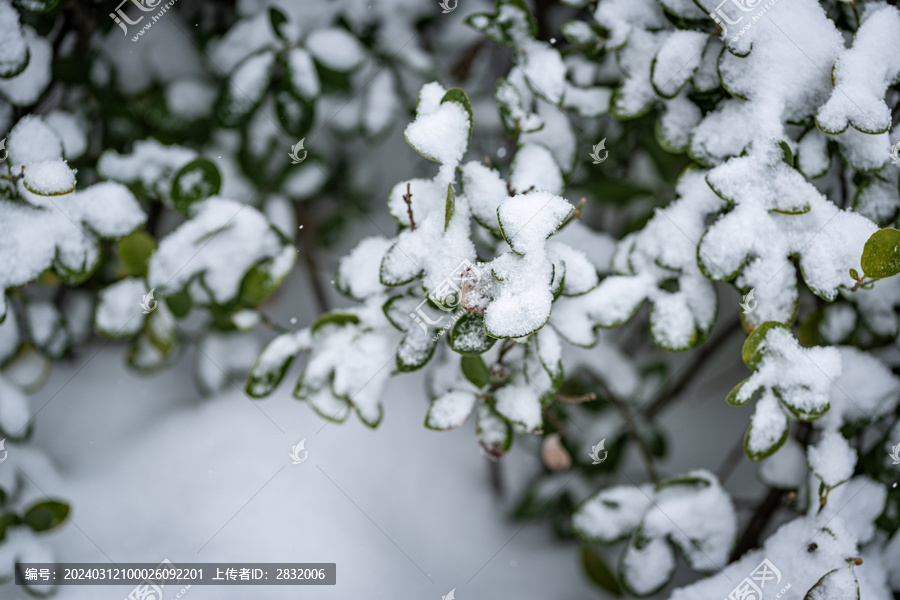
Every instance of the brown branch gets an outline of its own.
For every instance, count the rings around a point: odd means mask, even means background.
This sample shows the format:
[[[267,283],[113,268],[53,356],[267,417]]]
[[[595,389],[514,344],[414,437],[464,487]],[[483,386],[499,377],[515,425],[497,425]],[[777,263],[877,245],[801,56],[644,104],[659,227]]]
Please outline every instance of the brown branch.
[[[489,457],[488,460],[489,474],[492,491],[498,499],[503,499],[506,493],[506,489],[500,460]]]
[[[787,494],[787,501],[793,500],[792,491],[771,488],[767,494],[757,507],[754,513],[740,537],[730,556],[729,562],[735,561],[749,550],[758,547],[763,532],[778,509],[784,505],[783,499]],[[805,447],[809,444],[812,434],[812,427],[810,423],[801,423],[795,435],[798,442]]]
[[[618,398],[600,377],[592,371],[588,370],[587,372],[597,385],[601,387],[610,401],[620,413],[624,421],[623,426],[627,435],[638,447],[647,470],[648,474],[653,482],[658,482],[659,478],[651,451],[647,446],[643,438],[638,435],[634,425],[635,415],[620,398]]]
[[[782,498],[787,491],[781,489],[771,488],[763,500],[757,507],[729,558],[729,563],[737,560],[747,551],[758,546],[761,534],[778,508],[782,505]]]
[[[455,79],[459,81],[465,80],[468,76],[474,62],[481,50],[485,45],[487,40],[483,38],[479,38],[478,40],[463,50],[458,60],[450,67],[450,75]]]
[[[415,231],[415,224],[413,216],[413,212],[411,202],[412,197],[410,188],[410,184],[408,181],[407,186],[407,193],[403,197],[403,199],[407,205],[411,231]]]
[[[556,394],[556,399],[566,403],[572,403],[577,404],[591,401],[596,400],[596,394],[592,392],[584,394],[577,396],[571,396],[560,394]]]
[[[304,229],[304,235],[300,236],[303,247],[304,260],[308,277],[314,296],[319,313],[323,314],[329,311],[330,307],[325,290],[318,276],[318,265],[315,257],[317,233],[317,221],[308,207],[305,203],[297,203],[296,208],[297,221]]]

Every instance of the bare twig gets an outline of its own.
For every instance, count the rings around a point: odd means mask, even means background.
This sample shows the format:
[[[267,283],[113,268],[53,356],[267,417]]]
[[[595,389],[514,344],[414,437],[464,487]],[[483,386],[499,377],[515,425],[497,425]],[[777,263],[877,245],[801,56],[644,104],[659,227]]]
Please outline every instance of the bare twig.
[[[296,204],[297,221],[304,225],[304,235],[300,236],[303,247],[303,254],[307,273],[319,313],[322,314],[330,310],[329,304],[325,290],[318,276],[318,265],[315,257],[316,247],[315,241],[317,236],[316,220],[304,203]]]
[[[410,223],[410,230],[413,231],[415,230],[415,224],[414,220],[412,207],[411,202],[412,196],[410,187],[410,183],[408,181],[407,186],[407,193],[403,197],[403,199],[407,205],[408,212]]]
[[[478,40],[463,50],[458,60],[450,67],[450,74],[456,79],[461,81],[467,78],[474,62],[487,40],[483,38],[479,38]]]
[[[749,550],[757,547],[764,530],[778,509],[784,505],[783,499],[787,494],[787,500],[792,500],[790,493],[786,490],[771,488],[755,510],[753,515],[741,535],[731,554],[729,562],[736,560]],[[812,434],[812,427],[810,423],[801,423],[796,433],[796,438],[804,447],[808,445]]]
[[[747,551],[758,546],[762,532],[776,511],[782,504],[782,499],[786,491],[772,487],[757,507],[752,516],[738,542],[732,551],[729,562],[737,560]]]
[[[500,461],[489,457],[488,460],[489,474],[492,491],[498,499],[504,499],[506,492],[506,488]]]
[[[620,413],[623,419],[626,435],[638,446],[649,476],[653,482],[658,482],[659,479],[652,453],[646,444],[643,438],[638,435],[634,425],[635,415],[623,401],[614,394],[601,378],[592,371],[588,371],[590,377],[602,388],[609,399]]]
[[[257,311],[261,322],[269,329],[275,331],[280,334],[289,332],[289,330],[283,326],[274,321],[269,317],[261,311]]]
[[[730,476],[744,455],[744,451],[743,438],[738,438],[737,442],[732,448],[716,472],[720,483],[724,483]]]
[[[568,403],[582,403],[592,401],[596,399],[596,394],[592,392],[577,396],[569,396],[561,394],[557,394],[556,399]]]

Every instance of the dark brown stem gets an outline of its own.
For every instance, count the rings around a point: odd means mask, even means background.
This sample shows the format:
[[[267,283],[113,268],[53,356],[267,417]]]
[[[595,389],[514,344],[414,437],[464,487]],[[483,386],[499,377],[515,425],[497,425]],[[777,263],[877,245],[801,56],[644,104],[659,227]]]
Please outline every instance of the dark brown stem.
[[[623,426],[627,435],[638,447],[646,467],[649,476],[654,483],[659,481],[658,474],[652,454],[650,450],[643,439],[638,435],[634,425],[635,415],[624,402],[613,393],[601,378],[591,371],[588,371],[589,375],[597,385],[601,387],[606,395],[622,416],[624,422]]]
[[[266,315],[260,311],[257,311],[260,317],[260,321],[269,329],[275,331],[280,334],[289,332],[289,330],[281,325],[275,322],[270,318]]]
[[[317,233],[316,220],[305,204],[298,204],[296,210],[297,220],[304,228],[304,235],[300,236],[302,245],[307,274],[314,296],[319,314],[330,311],[330,307],[325,290],[318,276],[318,266],[315,257]]]
[[[763,500],[757,507],[748,524],[731,554],[729,563],[739,559],[745,552],[758,546],[763,531],[776,511],[782,504],[782,499],[786,491],[781,489],[771,488]]]
[[[461,81],[466,80],[474,62],[487,40],[483,38],[481,38],[463,50],[458,60],[450,67],[450,75],[455,79]]]
[[[498,499],[502,499],[505,497],[506,491],[504,479],[500,461],[489,457],[488,462],[490,482],[493,493]]]
[[[312,243],[306,242],[304,246],[305,263],[306,263],[308,277],[311,285],[319,312],[324,313],[330,311],[329,303],[323,286],[317,274],[318,270],[317,264],[314,257],[314,249]]]
[[[407,183],[407,193],[403,197],[403,199],[407,205],[408,212],[410,224],[410,230],[413,231],[415,230],[415,224],[414,220],[412,207],[411,202],[412,195],[411,194],[410,183]]]
[[[771,488],[757,507],[753,515],[744,530],[731,554],[729,562],[735,561],[747,551],[757,547],[764,530],[776,512],[783,504],[783,498],[790,493],[786,490]],[[812,426],[808,423],[801,423],[795,435],[798,442],[805,447],[809,444],[812,434]]]
[[[504,345],[501,350],[495,363],[499,366],[502,362],[506,354],[515,346],[515,342],[509,339],[504,341]]]
[[[730,476],[736,467],[740,462],[745,453],[744,452],[743,438],[739,438],[716,472],[720,483],[724,483]]]
[[[557,399],[563,402],[577,404],[591,401],[596,400],[596,394],[592,392],[577,396],[569,396],[561,394],[556,394],[556,399]]]

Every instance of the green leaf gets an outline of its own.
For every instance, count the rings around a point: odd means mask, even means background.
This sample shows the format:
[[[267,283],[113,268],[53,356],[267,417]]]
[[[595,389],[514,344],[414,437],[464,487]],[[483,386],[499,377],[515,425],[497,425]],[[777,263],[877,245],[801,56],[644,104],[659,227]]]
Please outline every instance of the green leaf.
[[[831,600],[838,597],[842,600],[859,600],[860,597],[858,581],[852,567],[848,566],[833,570],[825,574],[807,593],[804,597],[804,600]],[[856,593],[850,592],[851,595],[846,594],[850,589],[854,589]]]
[[[445,232],[448,228],[453,216],[455,208],[455,193],[451,182],[448,186],[445,207],[445,221],[444,230]]]
[[[513,442],[513,430],[511,424],[500,416],[489,406],[483,404],[478,407],[476,415],[476,434],[480,446],[490,457],[499,458],[510,450]]]
[[[781,323],[773,321],[766,321],[757,327],[748,337],[743,344],[742,353],[742,358],[745,364],[752,370],[756,371],[765,354],[764,350],[760,348],[769,332],[776,329],[782,329],[789,337],[792,333],[788,327]]]
[[[893,276],[900,273],[900,230],[893,228],[885,228],[877,231],[866,241],[860,261],[865,276],[880,279]]]
[[[235,127],[247,121],[261,103],[270,87],[274,70],[275,57],[270,49],[265,49],[246,57],[231,73],[217,102],[216,112],[223,125],[227,127]],[[244,83],[242,87],[238,86],[237,82]]]
[[[679,475],[662,481],[656,484],[655,490],[658,491],[671,487],[682,486],[692,488],[697,491],[707,488],[711,485],[710,480],[703,477],[691,475]]]
[[[245,391],[250,397],[259,398],[269,395],[282,381],[294,358],[298,352],[309,349],[309,346],[299,340],[299,333],[284,333],[272,340],[259,356],[248,377],[245,387]]]
[[[298,139],[303,138],[311,131],[315,116],[315,102],[305,99],[294,91],[285,77],[279,85],[279,89],[274,96],[279,125],[286,133]]]
[[[117,245],[117,253],[126,276],[146,277],[148,269],[150,257],[157,247],[157,243],[155,238],[142,230],[138,230],[120,239]]]
[[[442,431],[452,429],[460,426],[468,419],[477,403],[477,398],[474,393],[461,391],[451,391],[441,395],[432,402],[427,412],[425,423],[425,427],[432,430]]]
[[[252,369],[245,384],[244,390],[250,397],[257,398],[262,398],[270,394],[279,385],[291,364],[293,360],[294,356],[290,355],[279,364],[267,369],[263,369],[259,367],[259,361]]]
[[[804,403],[810,390],[808,386],[802,385],[795,388],[784,389],[776,385],[772,390],[782,403],[798,420],[806,422],[812,421],[824,415],[830,408],[830,402],[826,402],[822,405],[811,408]],[[796,403],[797,395],[800,395],[801,403]],[[799,394],[800,390],[804,390],[804,394]]]
[[[281,31],[280,27],[289,20],[288,19],[281,10],[275,7],[269,7],[269,17],[271,26],[274,33],[283,41],[287,41]]]
[[[466,313],[456,321],[450,331],[450,345],[452,350],[460,354],[469,355],[479,355],[490,349],[495,343],[497,338],[490,337],[485,333],[483,316],[478,314]]]
[[[186,288],[176,293],[165,297],[166,304],[172,314],[177,318],[183,318],[190,312],[192,305],[192,299],[188,290]]]
[[[331,312],[323,315],[316,319],[311,326],[311,332],[314,333],[322,327],[328,324],[333,324],[341,326],[348,324],[357,324],[360,322],[359,317],[355,314],[349,313]]]
[[[26,47],[24,58],[20,63],[10,66],[5,70],[0,70],[0,78],[11,78],[16,76],[23,72],[27,67],[30,61],[31,54],[29,49]],[[24,38],[21,35],[21,31],[19,28],[18,35],[24,42]],[[4,57],[8,60],[9,60],[9,57]]]
[[[788,195],[781,195],[774,198],[774,202],[775,206],[770,211],[781,214],[794,215],[808,213],[811,209],[811,204],[804,202],[794,202],[796,199]]]
[[[478,355],[466,355],[461,358],[461,368],[465,378],[480,389],[490,383],[490,373],[482,357]]]
[[[409,308],[410,298],[417,298],[408,292],[403,294],[398,294],[390,297],[382,306],[382,311],[388,320],[397,330],[405,332],[409,329],[411,320]]]
[[[469,116],[469,135],[468,139],[470,144],[471,140],[474,122],[474,115],[471,103],[465,92],[460,88],[452,88],[446,92],[441,100],[441,104],[448,102],[457,102],[461,104]]]
[[[48,177],[37,176],[37,180],[33,179],[35,169],[40,173],[39,168],[30,169],[25,165],[22,170],[24,176],[21,181],[22,185],[31,193],[44,197],[66,195],[74,191],[77,183],[74,172],[62,161],[58,161],[47,166],[53,169]]]
[[[289,272],[282,269],[282,265],[277,265],[281,272],[274,272],[273,269],[276,265],[277,259],[268,259],[257,264],[248,271],[242,281],[239,296],[240,302],[246,306],[256,307],[269,297],[281,284]]]
[[[22,522],[36,532],[45,531],[58,526],[65,520],[69,513],[70,509],[69,505],[62,502],[51,500],[38,503],[27,510],[22,519]]]
[[[185,214],[189,214],[191,206],[196,202],[217,194],[221,187],[221,176],[217,167],[212,161],[202,157],[194,160],[182,167],[174,177],[171,189],[171,195],[175,208]]]
[[[622,596],[622,591],[618,581],[614,573],[607,565],[602,556],[594,552],[589,547],[583,546],[581,552],[581,561],[588,578],[599,587],[617,597]]]
[[[787,420],[784,421],[782,430],[778,438],[774,439],[767,445],[761,448],[757,452],[751,449],[750,442],[760,404],[758,403],[744,437],[743,445],[746,456],[753,462],[758,462],[769,457],[779,450],[787,440],[789,436],[789,425]],[[778,426],[765,421],[766,433],[773,427]]]
[[[411,372],[419,369],[426,365],[433,355],[439,340],[439,336],[426,332],[417,327],[412,327],[405,335],[398,348],[395,361],[399,372]]]
[[[383,258],[380,265],[379,276],[380,281],[384,286],[396,287],[410,282],[416,279],[422,275],[422,270],[415,266],[396,243],[388,249]]]
[[[854,268],[851,268],[849,271],[850,276],[855,280],[858,281],[859,279],[859,275],[858,271]]]
[[[782,141],[779,144],[781,148],[783,153],[783,161],[787,164],[793,168],[794,166],[794,157],[791,150],[789,146],[786,142]]]
[[[528,133],[540,130],[544,127],[544,121],[525,107],[519,89],[507,80],[500,78],[495,86],[494,95],[504,128],[511,137],[515,137],[519,133]]]
[[[524,0],[497,0],[494,14],[486,14],[482,13],[470,15],[464,19],[463,23],[483,33],[497,44],[512,47],[517,47],[518,43],[537,37],[537,24]]]
[[[738,394],[743,386],[746,384],[749,378],[745,378],[745,379],[738,383],[729,393],[726,398],[727,403],[733,406],[740,406],[746,403],[750,398],[743,400],[738,400]]]
[[[0,543],[6,538],[6,532],[9,527],[20,525],[22,521],[20,517],[14,513],[8,512],[0,515]]]

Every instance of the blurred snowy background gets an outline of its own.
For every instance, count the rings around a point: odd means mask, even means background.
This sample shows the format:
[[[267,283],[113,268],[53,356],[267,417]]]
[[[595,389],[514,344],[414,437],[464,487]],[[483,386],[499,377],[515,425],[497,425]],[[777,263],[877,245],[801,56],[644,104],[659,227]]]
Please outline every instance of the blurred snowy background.
[[[899,136],[900,16],[895,3],[780,0],[766,18],[729,42],[708,14],[719,2],[671,0],[499,0],[301,0],[214,2],[0,0],[0,127],[8,151],[0,180],[0,432],[7,455],[0,463],[0,578],[16,560],[76,562],[334,562],[337,586],[194,586],[181,597],[193,599],[381,598],[498,598],[571,600],[620,596],[622,581],[658,597],[720,599],[766,555],[797,585],[780,600],[797,600],[835,564],[858,570],[860,600],[881,600],[900,589],[900,497],[882,445],[899,430],[897,278],[863,284],[859,255],[873,231],[897,225],[900,203],[889,143]],[[385,384],[381,424],[368,428],[356,414],[337,425],[291,395],[308,359],[300,357],[265,399],[245,394],[247,374],[267,343],[310,327],[324,313],[383,301],[381,256],[358,256],[346,264],[371,263],[373,272],[341,281],[342,257],[372,235],[385,248],[409,231],[400,196],[412,181],[409,219],[419,218],[419,246],[442,259],[453,249],[443,243],[456,206],[472,258],[505,257],[506,238],[489,230],[506,201],[550,194],[572,222],[555,238],[573,246],[562,263],[540,255],[559,297],[534,374],[526,369],[531,340],[497,343],[477,365],[522,361],[482,385],[481,403],[525,372],[516,400],[531,400],[539,427],[516,422],[513,448],[497,463],[488,459],[474,417],[450,432],[425,428],[433,372],[404,373]],[[770,363],[764,401],[735,409],[725,396],[764,359],[741,354],[745,338],[764,321],[777,321],[799,341]],[[429,163],[421,146],[455,152],[498,170],[499,201],[473,176],[445,208],[447,181],[454,185],[460,156]],[[50,497],[70,506],[62,524],[34,533],[14,514]],[[648,508],[653,483],[686,474],[716,484],[673,492],[663,518]],[[602,489],[631,495],[615,512],[571,525],[576,507]],[[507,305],[505,326],[536,330],[549,319],[524,294]],[[61,586],[56,599],[125,599],[133,586]],[[458,119],[428,120],[434,82],[466,91],[447,102]],[[853,38],[872,58],[866,82],[854,81]],[[409,351],[421,363],[460,359],[443,346]],[[834,90],[852,94],[878,122],[870,130]],[[350,366],[368,385],[370,362],[394,372],[393,354]],[[813,600],[857,598],[841,578]],[[594,469],[588,450],[605,440],[610,462]],[[643,555],[641,523],[653,522],[662,530]],[[22,600],[26,590],[3,582],[0,599]],[[303,440],[308,459],[292,465],[291,449]],[[743,443],[749,421],[761,424],[746,451]],[[757,292],[758,312],[745,312],[748,290]],[[346,293],[370,285],[376,295],[350,299]],[[822,375],[802,361],[827,357]],[[524,229],[538,213],[509,216]],[[539,290],[530,270],[519,292]],[[726,278],[708,255],[737,269]],[[412,121],[428,134],[406,142]],[[141,311],[152,287],[158,310]],[[829,497],[827,510],[818,511],[816,490]],[[455,374],[468,393],[474,376]],[[565,366],[566,381],[551,374],[556,363]],[[527,251],[543,252],[544,233]],[[572,402],[589,390],[597,402]],[[428,218],[442,226],[430,240]],[[401,335],[382,322],[393,344]],[[807,550],[812,535],[824,551]]]

